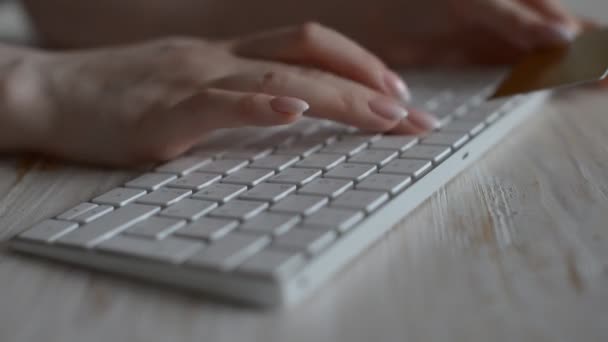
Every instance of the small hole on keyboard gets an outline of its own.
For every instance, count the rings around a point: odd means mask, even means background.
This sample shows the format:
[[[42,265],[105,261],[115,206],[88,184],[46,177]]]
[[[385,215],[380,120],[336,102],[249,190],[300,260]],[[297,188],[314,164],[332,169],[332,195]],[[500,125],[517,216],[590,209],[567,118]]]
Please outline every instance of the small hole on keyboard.
[[[467,157],[468,159],[469,153],[470,152],[466,152],[462,157],[462,158],[464,161]]]

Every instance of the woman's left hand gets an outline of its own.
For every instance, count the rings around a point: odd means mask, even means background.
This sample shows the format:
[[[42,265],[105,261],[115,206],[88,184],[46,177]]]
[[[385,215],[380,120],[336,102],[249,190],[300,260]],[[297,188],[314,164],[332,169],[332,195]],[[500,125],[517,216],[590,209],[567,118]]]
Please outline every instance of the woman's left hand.
[[[366,16],[369,23],[360,31],[347,32],[360,39],[363,44],[393,65],[430,64],[494,64],[509,63],[531,50],[552,46],[566,45],[577,35],[581,28],[580,20],[564,8],[558,0],[430,0],[422,1],[384,0],[378,5],[374,2],[375,10],[371,10]]]

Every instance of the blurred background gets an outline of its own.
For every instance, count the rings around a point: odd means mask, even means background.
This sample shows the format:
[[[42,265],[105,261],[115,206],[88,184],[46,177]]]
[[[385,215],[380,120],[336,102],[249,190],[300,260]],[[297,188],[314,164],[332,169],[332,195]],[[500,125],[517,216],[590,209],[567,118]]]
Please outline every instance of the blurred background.
[[[32,33],[28,24],[27,18],[21,8],[18,0],[0,0],[0,40],[7,42],[14,42],[23,43],[32,41]],[[600,21],[602,23],[608,23],[608,0],[562,0],[565,4],[578,14]]]

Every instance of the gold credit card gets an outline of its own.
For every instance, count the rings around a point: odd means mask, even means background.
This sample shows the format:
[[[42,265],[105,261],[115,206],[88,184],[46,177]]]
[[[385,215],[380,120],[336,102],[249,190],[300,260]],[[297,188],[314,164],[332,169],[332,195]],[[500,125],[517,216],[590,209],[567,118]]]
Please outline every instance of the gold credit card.
[[[608,74],[608,29],[599,29],[583,33],[574,40],[569,46],[538,51],[531,53],[515,66],[499,86],[492,98],[508,96],[540,90],[577,85],[605,78]]]

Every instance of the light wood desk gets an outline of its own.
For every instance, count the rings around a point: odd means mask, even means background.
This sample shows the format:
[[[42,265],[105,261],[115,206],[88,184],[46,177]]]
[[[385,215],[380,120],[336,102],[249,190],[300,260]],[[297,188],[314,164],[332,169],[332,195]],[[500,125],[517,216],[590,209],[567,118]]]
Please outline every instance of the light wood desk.
[[[608,337],[608,137],[608,93],[588,90],[560,95],[481,160],[452,181],[305,303],[288,310],[266,312],[232,306],[196,295],[61,264],[0,251],[0,341],[100,341],[229,341],[346,341],[606,341]],[[53,214],[121,182],[130,174],[6,157],[0,163],[0,239],[5,239],[40,219]]]

